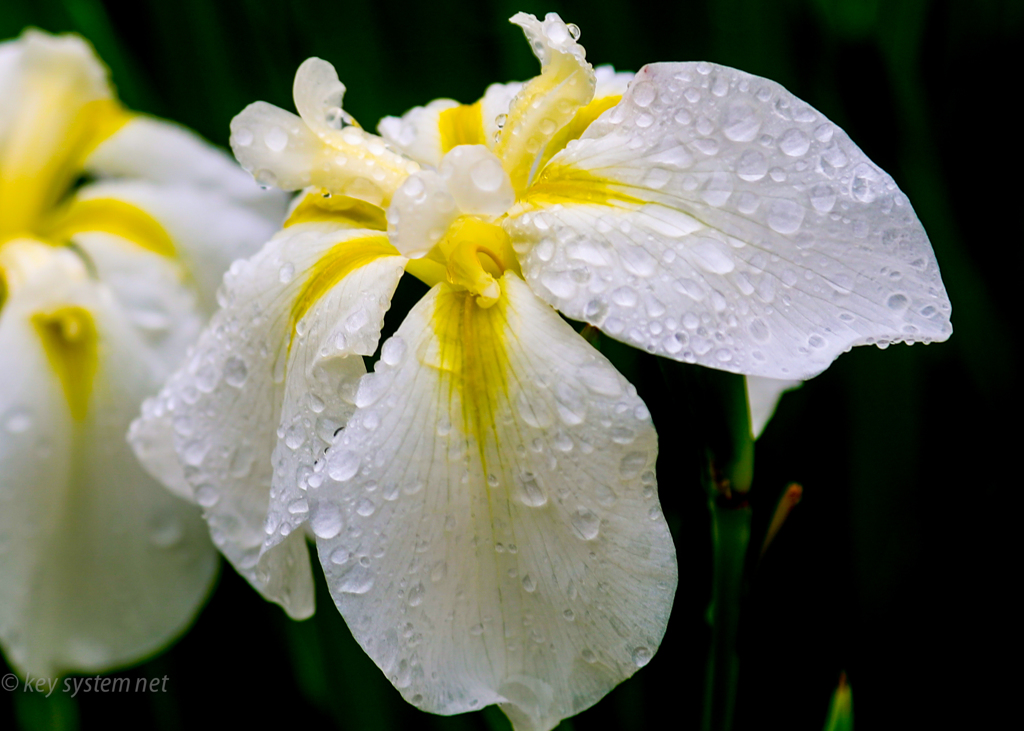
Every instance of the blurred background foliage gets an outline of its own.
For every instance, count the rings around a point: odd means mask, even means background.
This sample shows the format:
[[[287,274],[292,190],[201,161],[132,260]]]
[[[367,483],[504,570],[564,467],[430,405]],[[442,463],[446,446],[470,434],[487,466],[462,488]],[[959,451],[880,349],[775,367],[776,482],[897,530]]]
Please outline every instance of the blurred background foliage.
[[[0,0],[0,39],[18,35],[25,26],[82,33],[97,46],[127,106],[182,122],[224,146],[231,116],[260,98],[290,109],[292,75],[301,61],[314,54],[334,63],[347,86],[346,109],[365,125],[440,96],[473,102],[490,82],[530,78],[538,67],[520,31],[506,22],[515,11],[556,12],[581,27],[589,60],[634,70],[651,61],[709,60],[775,79],[836,121],[907,193],[931,237],[954,308],[952,340],[928,347],[858,348],[785,399],[756,449],[752,567],[739,631],[740,677],[735,728],[823,729],[840,672],[847,671],[859,728],[993,728],[1013,693],[1010,596],[1016,543],[1020,391],[1018,381],[1022,247],[1019,116],[1011,110],[1024,27],[1024,2],[993,0],[686,0],[648,5],[620,0],[402,3],[244,0],[138,0],[132,4],[86,0]],[[0,693],[0,727],[102,729],[114,721],[161,730],[203,726],[371,729],[504,729],[505,719],[495,710],[453,718],[427,716],[408,706],[355,644],[321,584],[317,617],[293,624],[227,569],[193,629],[167,652],[123,674],[131,678],[169,676],[166,694],[54,696],[46,702],[23,693]],[[680,582],[673,615],[662,649],[643,671],[563,729],[695,727],[699,724],[709,632],[705,619],[712,575],[707,506],[685,448],[702,425],[681,417],[658,365],[645,355],[608,343],[606,351],[650,404],[660,436],[659,489],[679,550]],[[760,545],[780,492],[794,479],[804,485],[803,499],[760,560]],[[416,294],[407,288],[388,318],[392,329]]]

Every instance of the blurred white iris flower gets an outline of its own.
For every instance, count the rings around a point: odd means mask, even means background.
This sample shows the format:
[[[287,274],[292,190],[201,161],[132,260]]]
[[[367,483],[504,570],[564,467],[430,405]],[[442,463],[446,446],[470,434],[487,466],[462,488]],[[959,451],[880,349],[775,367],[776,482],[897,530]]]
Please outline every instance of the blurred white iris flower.
[[[142,659],[167,643],[190,623],[210,588],[218,562],[197,509],[166,490],[139,466],[123,436],[145,397],[157,391],[213,310],[213,287],[232,259],[251,254],[277,226],[285,206],[281,194],[266,195],[224,155],[181,127],[126,111],[114,97],[105,68],[85,40],[28,30],[18,39],[0,43],[0,386],[0,647],[15,669],[39,678],[66,671],[99,672]]]
[[[657,438],[647,409],[632,386],[558,314],[590,323],[612,337],[660,356],[785,382],[813,377],[853,344],[946,339],[950,309],[927,238],[904,194],[834,124],[774,82],[708,63],[652,64],[633,77],[587,64],[575,25],[516,14],[543,69],[525,84],[494,85],[472,106],[442,99],[381,123],[382,138],[363,131],[342,109],[343,87],[330,63],[309,58],[295,76],[296,115],[258,101],[231,123],[235,156],[261,183],[304,192],[283,229],[257,256],[232,266],[220,294],[221,307],[193,353],[132,428],[140,456],[153,465],[162,453],[152,445],[174,444],[181,489],[190,489],[204,509],[216,544],[257,589],[299,618],[314,610],[305,534],[312,531],[332,595],[358,641],[407,699],[424,710],[448,715],[499,703],[519,730],[545,730],[588,707],[651,659],[663,637],[677,583],[675,551],[656,493]],[[403,271],[432,287],[383,347],[373,373],[364,375],[363,357],[376,352],[385,311]]]

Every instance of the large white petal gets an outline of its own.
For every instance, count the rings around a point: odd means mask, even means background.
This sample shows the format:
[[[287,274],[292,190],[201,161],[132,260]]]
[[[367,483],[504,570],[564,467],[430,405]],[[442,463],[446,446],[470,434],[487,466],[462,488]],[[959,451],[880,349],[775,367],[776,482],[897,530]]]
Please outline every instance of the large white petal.
[[[229,156],[191,131],[174,123],[147,116],[134,116],[115,133],[99,145],[85,162],[86,170],[102,177],[114,177],[144,180],[163,185],[186,186],[220,194],[237,203],[241,203],[256,211],[277,227],[281,222],[288,199],[281,191],[261,190],[257,183]]]
[[[81,200],[111,198],[129,203],[143,210],[160,224],[173,241],[177,254],[196,286],[200,305],[205,312],[211,313],[215,307],[215,294],[224,273],[233,260],[250,256],[279,229],[279,222],[270,220],[249,206],[238,204],[225,193],[183,185],[160,185],[146,181],[111,180],[93,184],[82,189],[76,197]]]
[[[0,370],[6,382],[0,393],[0,640],[7,658],[19,671],[48,678],[65,671],[98,672],[140,660],[169,642],[190,623],[211,586],[219,562],[197,510],[172,495],[142,471],[122,437],[142,398],[158,386],[151,354],[108,291],[88,278],[82,265],[69,250],[55,250],[52,262],[14,292],[0,314]],[[97,368],[91,383],[87,413],[74,418],[60,380],[46,354],[32,316],[70,307],[86,310],[99,338]]]
[[[204,509],[214,541],[239,572],[268,598],[281,604],[294,617],[307,617],[313,612],[313,584],[302,530],[294,532],[282,541],[274,537],[278,526],[268,521],[273,470],[271,457],[279,440],[290,436],[279,428],[292,333],[296,328],[294,317],[312,279],[331,266],[324,258],[342,242],[371,237],[388,247],[386,237],[380,232],[353,230],[340,231],[327,224],[299,224],[280,233],[253,258],[234,262],[219,294],[221,306],[180,369],[169,380],[158,396],[144,404],[142,418],[133,424],[129,438],[143,463],[163,478],[169,469],[164,442],[173,431],[173,443],[194,498]]]
[[[327,479],[319,489],[318,515],[333,522],[333,537],[318,537],[318,548],[332,594],[357,640],[410,702],[433,713],[452,714],[500,703],[518,730],[548,728],[591,705],[650,659],[663,637],[676,585],[675,550],[658,501],[655,481],[656,435],[647,410],[629,383],[513,274],[505,273],[500,301],[488,309],[479,308],[468,294],[439,284],[411,311],[394,337],[384,344],[376,370],[361,381],[356,398],[357,411],[330,448]]]
[[[813,377],[842,352],[857,344],[944,340],[950,333],[950,307],[929,242],[909,203],[890,177],[871,163],[842,130],[774,82],[728,68],[705,63],[653,64],[642,69],[621,103],[593,123],[582,137],[553,158],[505,225],[519,250],[524,274],[539,295],[571,317],[586,320],[616,338],[661,355],[746,374],[788,379]]]

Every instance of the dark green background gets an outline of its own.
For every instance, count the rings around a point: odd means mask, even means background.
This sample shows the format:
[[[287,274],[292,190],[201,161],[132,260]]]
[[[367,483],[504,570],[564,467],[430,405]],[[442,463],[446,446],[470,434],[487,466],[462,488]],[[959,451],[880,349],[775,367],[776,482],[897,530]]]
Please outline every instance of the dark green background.
[[[529,78],[538,68],[520,31],[506,22],[516,10],[555,11],[581,27],[589,61],[635,70],[647,62],[704,59],[778,80],[840,125],[906,192],[930,235],[953,306],[954,336],[945,345],[856,349],[789,397],[758,445],[753,498],[755,544],[786,481],[802,481],[806,495],[752,576],[740,631],[741,671],[737,729],[821,729],[840,670],[850,675],[858,728],[992,728],[1016,691],[1016,613],[1010,614],[1009,589],[1021,581],[1016,561],[1020,388],[1017,380],[1024,244],[1021,220],[1020,65],[1024,3],[989,0],[688,0],[661,5],[609,1],[482,3],[454,0],[414,3],[140,0],[130,5],[96,0],[0,0],[0,38],[15,36],[27,25],[86,34],[112,69],[121,97],[129,106],[180,121],[225,145],[230,117],[258,98],[289,108],[293,71],[313,54],[333,62],[348,87],[345,108],[365,125],[442,95],[471,103],[490,82]],[[293,624],[227,569],[194,628],[173,649],[124,675],[169,678],[167,694],[57,698],[45,705],[21,694],[0,693],[0,728],[14,718],[25,727],[109,728],[111,723],[166,729],[227,726],[480,729],[504,727],[499,713],[443,718],[421,714],[405,704],[353,642],[325,594],[315,619]],[[680,585],[663,648],[649,665],[593,709],[571,720],[572,729],[698,727],[708,629],[703,619],[710,590],[710,551],[705,496],[680,458],[686,433],[655,364],[648,357],[615,347],[610,354],[651,406],[660,437],[659,483],[679,553]],[[412,285],[402,289],[387,325],[393,329],[417,291]]]

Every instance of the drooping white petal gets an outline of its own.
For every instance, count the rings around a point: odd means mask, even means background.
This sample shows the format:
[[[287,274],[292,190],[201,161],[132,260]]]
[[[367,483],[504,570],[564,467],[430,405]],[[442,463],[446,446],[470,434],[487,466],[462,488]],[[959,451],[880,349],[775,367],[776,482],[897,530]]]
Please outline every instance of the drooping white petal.
[[[750,423],[752,435],[755,439],[759,438],[767,424],[773,415],[783,394],[801,386],[803,382],[799,380],[783,380],[754,376],[746,376],[746,383],[748,402],[750,413]]]
[[[100,672],[138,661],[168,643],[190,623],[211,586],[219,562],[197,510],[169,493],[138,466],[122,436],[144,395],[158,387],[157,374],[150,369],[153,357],[106,288],[90,279],[84,266],[71,251],[48,248],[51,261],[13,291],[0,313],[0,369],[6,384],[0,392],[0,644],[13,667],[32,676],[53,677],[64,671]]]
[[[656,436],[646,408],[622,376],[510,272],[504,275],[500,300],[485,310],[468,294],[440,284],[412,309],[394,337],[385,343],[376,370],[359,382],[356,413],[332,445],[317,508],[336,520],[337,536],[318,538],[318,549],[333,596],[358,641],[411,704],[435,713],[452,714],[500,703],[518,730],[553,728],[559,720],[587,708],[652,657],[664,632],[676,584],[674,547],[658,503],[655,481]]]
[[[252,255],[261,243],[268,240],[281,224],[249,206],[237,204],[228,194],[186,185],[161,185],[139,180],[112,180],[92,184],[78,192],[77,200],[110,199],[123,201],[137,207],[153,218],[172,240],[175,252],[195,284],[201,308],[209,314],[215,307],[215,293],[223,275],[232,261]]]
[[[185,186],[218,193],[237,203],[242,203],[255,210],[273,224],[280,225],[288,199],[279,191],[264,191],[228,156],[190,130],[165,120],[140,115],[133,117],[95,149],[85,162],[86,170],[102,177],[127,178],[148,181],[162,185]]]
[[[524,273],[538,294],[570,317],[586,320],[614,337],[660,355],[742,373],[784,379],[807,378],[823,370],[839,354],[857,344],[943,340],[950,334],[950,307],[929,242],[908,201],[889,176],[872,164],[840,128],[774,82],[721,66],[688,63],[647,65],[639,74],[621,103],[594,122],[582,137],[552,159],[505,224],[519,252]]]
[[[325,452],[337,432],[345,426],[355,409],[354,400],[359,379],[366,371],[362,356],[376,352],[385,313],[403,271],[404,257],[388,256],[367,263],[346,276],[315,303],[296,325],[296,332],[288,362],[277,443],[273,453],[273,479],[266,526],[268,532],[263,551],[283,541],[309,520],[314,502],[307,493],[308,488],[320,485],[325,477]],[[334,537],[340,527],[329,510],[320,513],[310,527],[317,536]]]
[[[439,163],[445,151],[442,144],[442,135],[440,125],[441,112],[461,106],[456,101],[449,99],[437,99],[424,106],[414,107],[400,117],[386,116],[378,123],[378,130],[382,137],[395,147],[419,163],[436,167]]]
[[[313,612],[313,589],[303,531],[291,532],[284,541],[273,538],[278,526],[268,521],[273,470],[271,458],[279,439],[288,440],[288,434],[278,431],[293,334],[304,313],[330,290],[340,247],[366,241],[372,250],[366,263],[377,257],[377,250],[393,251],[380,231],[339,230],[327,225],[303,224],[284,230],[250,260],[237,260],[227,274],[218,297],[222,308],[215,315],[181,368],[172,376],[158,396],[143,406],[143,418],[133,424],[129,438],[142,462],[156,472],[166,471],[166,452],[158,445],[173,430],[174,445],[195,500],[202,506],[215,543],[243,576],[268,598],[281,604],[292,617],[307,617]]]

